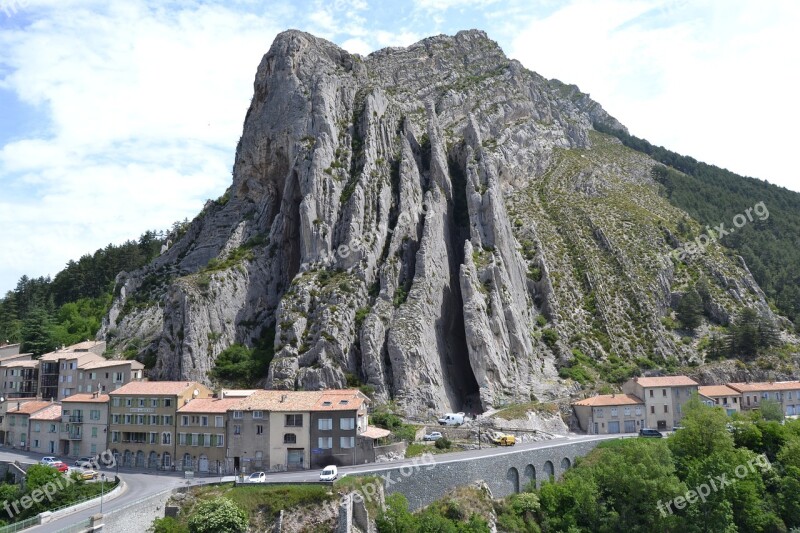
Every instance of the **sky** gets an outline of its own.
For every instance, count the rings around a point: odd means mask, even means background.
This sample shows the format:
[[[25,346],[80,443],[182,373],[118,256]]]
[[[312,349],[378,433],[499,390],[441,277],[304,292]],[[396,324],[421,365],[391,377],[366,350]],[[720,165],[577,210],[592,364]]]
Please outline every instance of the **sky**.
[[[232,165],[257,66],[278,32],[294,27],[331,40],[351,52],[365,54],[387,46],[407,46],[427,36],[474,28],[485,30],[510,56],[545,77],[576,84],[638,136],[674,151],[800,192],[794,144],[800,117],[795,95],[800,75],[800,2],[731,0],[420,0],[380,2],[373,0],[284,1],[118,0],[0,0],[0,295],[13,288],[21,276],[53,276],[68,263],[109,244],[138,238],[145,230],[168,229],[175,221],[194,218],[207,199],[220,197],[231,182]]]

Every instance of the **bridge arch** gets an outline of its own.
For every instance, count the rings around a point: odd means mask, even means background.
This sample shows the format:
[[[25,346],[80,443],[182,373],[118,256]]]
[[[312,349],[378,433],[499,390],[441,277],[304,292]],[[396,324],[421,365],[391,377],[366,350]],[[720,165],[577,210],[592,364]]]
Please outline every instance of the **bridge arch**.
[[[520,482],[518,469],[514,467],[509,467],[506,477],[506,480],[510,482],[511,490],[515,493],[520,493]]]
[[[554,464],[549,460],[545,461],[543,469],[546,482],[547,481],[552,481],[552,479],[555,475]]]
[[[571,466],[571,462],[569,458],[565,457],[561,460],[561,472],[562,474],[568,470]]]
[[[528,464],[524,470],[524,477],[525,487],[532,483],[535,488],[536,486],[536,469],[532,464]]]

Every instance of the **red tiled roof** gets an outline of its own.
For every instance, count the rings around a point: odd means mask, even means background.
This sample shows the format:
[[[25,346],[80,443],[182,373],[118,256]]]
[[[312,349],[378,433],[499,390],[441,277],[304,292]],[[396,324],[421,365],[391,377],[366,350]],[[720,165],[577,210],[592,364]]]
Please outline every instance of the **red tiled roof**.
[[[51,405],[54,405],[49,401],[35,400],[24,402],[24,403],[20,401],[20,405],[18,409],[15,400],[9,400],[10,407],[7,409],[7,413],[30,414],[34,413]]]
[[[198,398],[192,400],[178,409],[177,413],[224,413],[230,409],[239,409],[239,405],[245,399],[240,397],[234,398],[225,398],[221,399],[215,398]]]
[[[204,387],[195,382],[189,381],[143,381],[139,382],[131,382],[109,393],[111,396],[132,395],[178,395],[190,388],[197,388],[200,392],[200,396],[204,396]]]
[[[85,403],[89,402],[98,403],[107,403],[111,397],[106,394],[100,394],[94,397],[93,393],[78,393],[63,399],[62,402],[78,402]]]
[[[647,377],[632,378],[633,380],[643,387],[661,387],[684,386],[696,386],[699,384],[687,376],[679,376]]]
[[[795,390],[800,389],[800,381],[783,381],[781,382],[763,382],[741,383],[729,383],[728,386],[740,392],[778,391],[789,390]]]
[[[708,397],[731,396],[737,396],[740,394],[739,391],[735,390],[730,387],[726,385],[712,385],[708,386],[700,386],[698,389],[699,394]]]
[[[634,395],[630,394],[613,394],[611,395],[599,395],[584,399],[573,403],[573,405],[588,406],[603,406],[626,405],[643,405],[644,403],[641,399]]]
[[[370,426],[358,436],[363,437],[375,439],[382,438],[388,436],[391,432],[385,429],[372,426]]]
[[[30,416],[30,420],[57,420],[61,418],[62,412],[62,406],[58,404],[54,404],[38,411]]]

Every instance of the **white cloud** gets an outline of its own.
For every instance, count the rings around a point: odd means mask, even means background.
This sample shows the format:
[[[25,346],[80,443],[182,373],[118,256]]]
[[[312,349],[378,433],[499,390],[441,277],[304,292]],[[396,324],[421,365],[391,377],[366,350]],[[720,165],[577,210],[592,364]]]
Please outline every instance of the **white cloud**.
[[[0,238],[4,251],[0,258],[0,289],[10,289],[21,274],[38,275],[55,274],[68,261],[110,243],[135,238],[146,229],[167,228],[175,220],[194,217],[207,198],[219,196],[230,183],[230,167],[251,93],[256,67],[278,31],[272,20],[213,6],[193,6],[170,12],[135,1],[89,10],[84,4],[37,6],[37,21],[22,30],[3,29],[0,39],[4,67],[12,72],[0,84],[47,115],[51,126],[45,135],[20,139],[0,148],[0,181],[5,192],[0,199]]]
[[[341,43],[341,47],[349,52],[364,55],[368,55],[374,49],[367,42],[359,38],[352,38],[348,39]]]
[[[688,3],[683,2],[603,0],[598,2],[574,1],[546,17],[533,20],[513,39],[510,54],[542,75],[577,84],[629,128],[633,134],[704,161],[800,190],[800,184],[792,164],[793,138],[790,128],[800,120],[800,115],[791,102],[799,80],[796,66],[800,61],[800,41],[797,30],[800,6],[790,1],[752,4],[744,1]]]

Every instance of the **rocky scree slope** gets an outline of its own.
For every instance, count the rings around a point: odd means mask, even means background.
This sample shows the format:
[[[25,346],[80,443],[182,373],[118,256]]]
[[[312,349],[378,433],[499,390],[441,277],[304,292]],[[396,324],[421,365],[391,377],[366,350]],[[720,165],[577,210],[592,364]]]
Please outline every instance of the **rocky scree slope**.
[[[482,410],[511,403],[565,396],[576,384],[558,378],[558,368],[580,353],[596,360],[675,357],[683,361],[699,356],[661,323],[689,282],[704,277],[712,287],[708,309],[722,323],[745,304],[770,314],[765,298],[744,264],[730,260],[717,248],[681,264],[666,255],[677,246],[676,224],[688,217],[661,198],[651,175],[654,161],[593,130],[592,124],[625,129],[576,87],[544,79],[508,57],[480,30],[429,38],[407,48],[388,48],[362,58],[298,30],[280,33],[259,66],[233,169],[233,183],[222,199],[211,201],[170,248],[145,269],[119,275],[115,302],[101,333],[117,350],[130,345],[152,365],[151,378],[207,380],[217,355],[232,344],[274,343],[275,354],[262,386],[310,389],[345,386],[353,378],[372,386],[379,400],[394,399],[407,413],[423,416],[444,410]]]

